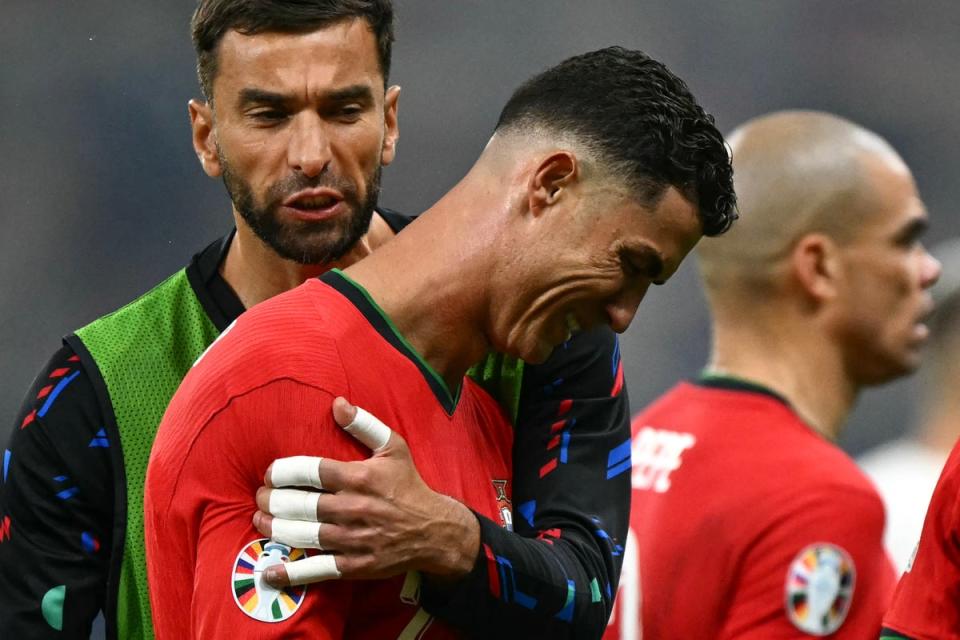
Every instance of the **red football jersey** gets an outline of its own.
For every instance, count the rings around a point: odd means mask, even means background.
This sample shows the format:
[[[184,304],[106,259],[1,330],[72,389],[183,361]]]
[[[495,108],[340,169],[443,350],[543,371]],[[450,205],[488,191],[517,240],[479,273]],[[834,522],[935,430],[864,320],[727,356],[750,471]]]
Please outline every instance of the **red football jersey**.
[[[698,384],[681,383],[633,420],[633,463],[631,528],[617,600],[606,638],[633,640],[640,638],[771,640],[829,635],[838,639],[875,637],[895,583],[894,569],[882,545],[884,509],[875,489],[847,455],[801,421],[784,400],[760,387],[726,379],[706,379]]]
[[[331,402],[339,394],[372,413],[407,439],[420,475],[435,490],[451,496],[498,522],[510,496],[505,483],[510,478],[512,429],[495,401],[471,381],[465,380],[458,400],[451,398],[441,380],[410,348],[364,292],[336,271],[259,305],[239,318],[194,365],[168,408],[154,444],[146,484],[146,542],[153,619],[158,638],[399,638],[449,638],[457,634],[419,608],[416,575],[376,581],[332,581],[277,592],[261,581],[259,571],[270,564],[303,556],[303,551],[268,542],[252,526],[255,493],[269,464],[278,457],[310,455],[357,461],[371,454],[332,421]]]
[[[946,463],[929,504],[920,539],[914,558],[898,584],[892,606],[884,618],[884,627],[918,640],[960,640],[960,511],[957,503],[960,492],[960,442],[952,451]]]

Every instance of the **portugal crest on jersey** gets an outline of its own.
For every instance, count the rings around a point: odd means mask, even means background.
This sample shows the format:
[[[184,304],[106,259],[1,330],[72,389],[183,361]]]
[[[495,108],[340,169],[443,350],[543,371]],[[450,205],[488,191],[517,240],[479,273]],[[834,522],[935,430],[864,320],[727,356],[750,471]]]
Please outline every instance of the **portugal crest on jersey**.
[[[845,550],[833,544],[817,543],[804,548],[793,560],[788,571],[786,583],[786,613],[791,622],[803,632],[817,636],[824,636],[834,633],[842,624],[849,610],[855,585],[855,568],[852,558]]]
[[[300,608],[305,596],[306,586],[294,586],[279,590],[262,581],[262,573],[265,568],[273,565],[305,558],[304,551],[262,538],[249,543],[238,555],[233,568],[231,585],[235,602],[244,613],[257,620],[265,622],[281,622],[289,618]]]
[[[512,504],[507,489],[509,480],[501,480],[493,479],[492,483],[496,493],[496,499],[501,518],[501,526],[509,531],[513,531],[512,514]]]

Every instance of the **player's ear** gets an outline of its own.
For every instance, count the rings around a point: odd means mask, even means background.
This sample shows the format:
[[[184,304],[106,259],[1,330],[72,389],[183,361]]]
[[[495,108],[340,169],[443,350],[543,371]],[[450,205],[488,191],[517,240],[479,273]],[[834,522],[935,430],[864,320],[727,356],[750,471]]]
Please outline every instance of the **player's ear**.
[[[205,172],[211,177],[219,177],[222,172],[222,168],[217,151],[213,125],[213,113],[211,105],[207,102],[203,102],[193,99],[188,102],[188,109],[191,123],[192,135],[192,143],[196,154]]]
[[[842,275],[842,263],[839,248],[833,240],[824,234],[815,233],[805,235],[796,243],[789,257],[789,265],[796,280],[810,298],[820,302],[828,301],[838,296]]]
[[[529,180],[528,189],[529,209],[534,216],[539,216],[566,198],[567,191],[580,178],[580,168],[577,158],[571,151],[554,151],[540,159]]]
[[[398,112],[398,103],[401,90],[400,86],[395,85],[388,88],[385,95],[384,110],[384,140],[381,155],[381,162],[383,166],[389,165],[395,157],[396,151],[396,147],[399,137]]]

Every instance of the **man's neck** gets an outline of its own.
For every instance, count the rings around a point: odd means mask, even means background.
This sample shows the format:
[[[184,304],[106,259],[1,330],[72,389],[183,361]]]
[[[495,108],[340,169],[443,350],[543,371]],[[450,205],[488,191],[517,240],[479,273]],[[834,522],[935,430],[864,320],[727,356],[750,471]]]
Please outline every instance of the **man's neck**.
[[[828,439],[836,440],[856,398],[858,387],[848,379],[839,354],[828,345],[823,337],[815,332],[800,331],[795,332],[782,325],[769,331],[740,324],[734,327],[715,326],[714,349],[707,371],[737,377],[758,383],[783,396],[803,420]]]
[[[468,368],[480,360],[489,348],[486,338],[486,284],[488,280],[484,253],[470,250],[478,243],[462,241],[470,233],[462,224],[463,218],[457,210],[457,198],[448,197],[407,227],[402,234],[368,258],[350,267],[344,272],[365,289],[386,313],[403,336],[444,380],[451,391],[458,388]]]
[[[304,265],[283,258],[255,235],[248,225],[235,212],[236,232],[220,269],[220,274],[238,296],[244,307],[248,309],[261,302],[298,286],[308,279],[319,276],[333,268],[344,268],[360,260],[394,234],[389,226],[378,214],[374,213],[369,231],[355,246],[352,250],[335,262],[313,265]]]

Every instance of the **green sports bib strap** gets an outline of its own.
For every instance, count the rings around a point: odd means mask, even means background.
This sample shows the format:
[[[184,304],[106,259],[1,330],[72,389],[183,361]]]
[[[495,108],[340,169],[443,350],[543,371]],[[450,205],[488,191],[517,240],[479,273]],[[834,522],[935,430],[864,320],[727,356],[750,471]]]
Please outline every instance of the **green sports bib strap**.
[[[516,425],[524,367],[524,362],[516,358],[497,353],[489,353],[482,361],[470,368],[467,374],[493,397],[497,399],[512,424]]]
[[[145,555],[143,507],[145,474],[156,432],[165,410],[178,386],[192,365],[219,333],[207,315],[190,284],[185,270],[181,270],[135,301],[79,330],[76,334],[95,364],[105,385],[111,406],[103,407],[106,416],[112,411],[119,435],[126,487],[126,524],[116,603],[116,629],[119,638],[154,638],[147,582]]]

